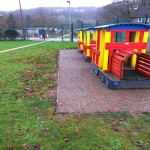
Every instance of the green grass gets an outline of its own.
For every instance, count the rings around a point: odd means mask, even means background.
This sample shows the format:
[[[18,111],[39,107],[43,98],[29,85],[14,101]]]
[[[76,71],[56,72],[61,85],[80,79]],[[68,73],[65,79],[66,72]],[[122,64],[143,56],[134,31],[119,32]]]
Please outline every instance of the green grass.
[[[4,42],[0,41],[0,51],[9,49],[18,47],[22,46],[36,43],[40,42],[42,41],[2,41]]]
[[[7,149],[19,150],[26,149],[37,150],[35,149],[48,150],[100,150],[98,149],[107,150],[148,150],[150,147],[150,113],[137,114],[123,113],[107,113],[85,114],[55,114],[56,101],[57,73],[58,67],[57,62],[58,50],[61,49],[77,47],[77,43],[63,42],[45,42],[45,43],[13,51],[0,54],[0,150]],[[14,42],[20,46],[22,42]],[[8,45],[12,45],[8,41]]]

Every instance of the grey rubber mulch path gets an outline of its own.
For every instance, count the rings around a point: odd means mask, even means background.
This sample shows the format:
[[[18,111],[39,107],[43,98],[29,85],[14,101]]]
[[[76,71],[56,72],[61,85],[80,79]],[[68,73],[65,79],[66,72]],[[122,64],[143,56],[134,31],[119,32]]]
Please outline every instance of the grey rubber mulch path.
[[[90,67],[90,63],[84,61],[81,54],[76,50],[60,50],[59,53],[59,70],[58,77],[57,100],[57,104],[56,113],[82,113],[105,112],[109,112],[107,111],[116,112],[126,111],[131,112],[150,112],[150,89],[126,90],[111,90],[105,87],[105,86],[95,74]]]

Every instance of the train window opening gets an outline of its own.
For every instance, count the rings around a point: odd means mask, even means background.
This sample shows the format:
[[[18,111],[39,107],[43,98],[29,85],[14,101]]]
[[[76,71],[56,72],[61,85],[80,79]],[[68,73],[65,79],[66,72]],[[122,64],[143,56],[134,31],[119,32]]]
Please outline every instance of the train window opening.
[[[125,32],[115,32],[114,35],[114,41],[117,42],[125,42]]]
[[[134,66],[133,68],[132,65],[132,54],[131,56],[126,58],[124,62],[124,70],[135,70]]]
[[[129,35],[129,42],[135,42],[135,38],[136,32],[130,32]]]

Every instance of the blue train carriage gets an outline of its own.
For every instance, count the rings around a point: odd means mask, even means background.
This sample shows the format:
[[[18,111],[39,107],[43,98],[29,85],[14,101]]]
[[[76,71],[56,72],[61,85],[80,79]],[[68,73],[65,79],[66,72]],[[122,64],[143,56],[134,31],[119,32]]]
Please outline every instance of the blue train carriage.
[[[92,60],[91,67],[95,73],[99,76],[102,82],[104,82],[107,87],[111,89],[138,88],[150,88],[150,55],[146,54],[146,50],[148,42],[148,32],[150,28],[150,27],[149,25],[132,23],[120,23],[118,24],[113,24],[95,27],[97,40],[96,41],[96,48],[93,48],[92,51],[93,55],[92,56]]]

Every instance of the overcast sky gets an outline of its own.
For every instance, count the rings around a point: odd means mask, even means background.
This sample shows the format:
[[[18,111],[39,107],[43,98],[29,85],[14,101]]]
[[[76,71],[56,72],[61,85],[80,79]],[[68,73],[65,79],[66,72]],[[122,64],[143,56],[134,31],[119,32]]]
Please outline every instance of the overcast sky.
[[[20,0],[21,2],[22,9],[27,9],[39,7],[50,7],[48,6],[55,7],[67,7],[69,6],[67,2],[67,0]],[[112,2],[112,0],[70,0],[70,5],[71,7],[86,6],[94,6],[98,7],[106,5]],[[7,11],[19,9],[19,0],[0,0],[0,11]]]

